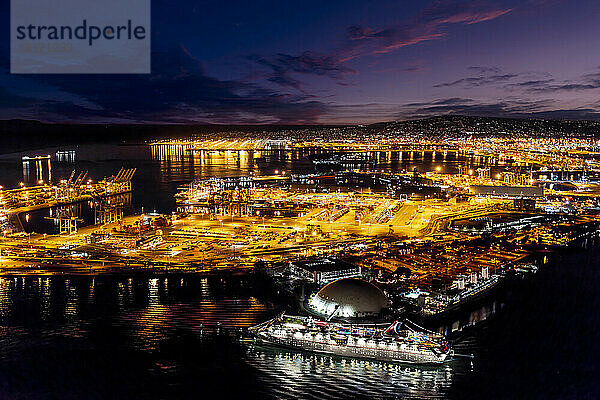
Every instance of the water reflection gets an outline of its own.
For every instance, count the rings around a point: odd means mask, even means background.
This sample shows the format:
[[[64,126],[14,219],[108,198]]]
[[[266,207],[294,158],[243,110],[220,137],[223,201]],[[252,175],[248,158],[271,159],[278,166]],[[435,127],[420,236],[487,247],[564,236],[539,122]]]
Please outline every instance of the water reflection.
[[[447,173],[456,173],[459,165],[465,165],[470,168],[485,167],[502,167],[508,165],[506,162],[479,156],[431,151],[372,151],[361,153],[368,162],[364,163],[345,163],[343,154],[322,148],[309,148],[286,150],[212,150],[200,149],[188,144],[163,144],[150,146],[152,159],[159,162],[161,182],[185,181],[215,177],[247,176],[251,174],[262,175],[272,175],[276,169],[285,170],[291,173],[309,173],[343,166],[367,171],[380,170],[391,172],[411,171],[415,169],[422,173],[437,170]],[[337,166],[328,163],[317,165],[312,164],[312,160],[329,158],[335,155],[341,158]]]
[[[78,298],[77,287],[73,285],[70,279],[65,279],[65,290],[66,294],[65,309],[65,316],[67,321],[73,321],[77,318],[78,314]]]
[[[457,312],[454,312],[437,320],[427,323],[429,329],[432,329],[444,335],[449,336],[457,335],[468,328],[473,327],[487,320],[496,314],[503,306],[502,301],[497,297],[498,293],[493,294],[497,296],[492,296],[485,301],[476,303],[471,305],[467,304],[464,308]]]
[[[247,362],[257,369],[259,379],[266,393],[273,394],[277,397],[294,398],[409,398],[428,399],[445,398],[445,391],[452,383],[453,374],[451,363],[435,368],[419,367],[355,359],[349,359],[286,351],[269,347],[251,346],[247,352]]]
[[[158,161],[160,165],[161,181],[168,182],[215,176],[229,176],[248,175],[250,171],[258,172],[256,160],[264,161],[265,153],[258,151],[218,151],[196,150],[190,145],[157,145],[151,147],[152,159]],[[283,153],[269,153],[269,159],[273,161],[286,162]]]
[[[8,293],[14,288],[16,277],[15,280],[11,279],[6,279],[2,278],[4,279],[0,279],[0,318],[5,319],[9,317],[12,309],[13,302],[11,296],[5,295]]]
[[[257,346],[243,338],[242,329],[263,321],[277,314],[280,310],[263,298],[264,294],[250,277],[201,277],[188,275],[123,277],[117,276],[71,276],[0,278],[0,361],[1,371],[5,362],[23,362],[28,365],[41,365],[45,368],[56,368],[54,358],[45,358],[47,353],[61,352],[71,354],[74,348],[81,349],[85,362],[93,362],[88,352],[98,347],[105,353],[102,357],[128,362],[151,363],[139,372],[153,376],[170,376],[182,385],[186,381],[185,369],[189,367],[185,352],[197,353],[192,362],[202,368],[225,370],[233,364],[246,366],[256,384],[254,388],[268,397],[322,398],[361,397],[443,398],[445,390],[451,385],[455,372],[454,364],[447,364],[439,368],[423,368],[353,359],[342,359]],[[193,376],[194,381],[203,377]]]

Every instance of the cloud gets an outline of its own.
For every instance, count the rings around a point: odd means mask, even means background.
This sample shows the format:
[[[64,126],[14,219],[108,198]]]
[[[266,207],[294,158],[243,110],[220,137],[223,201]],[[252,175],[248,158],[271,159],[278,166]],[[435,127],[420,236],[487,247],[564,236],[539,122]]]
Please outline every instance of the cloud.
[[[530,92],[545,93],[564,91],[578,91],[594,89],[600,89],[600,72],[597,72],[584,75],[576,81],[564,81],[558,84],[554,83],[554,81],[544,82],[540,82],[536,84],[532,84],[528,89]]]
[[[521,90],[532,92],[551,90],[551,88],[558,88],[552,75],[544,72],[504,72],[500,67],[486,66],[473,66],[466,68],[477,74],[447,82],[441,83],[432,86],[436,88],[456,87],[468,89],[485,86],[493,86],[510,91]]]
[[[476,74],[452,81],[437,84],[432,87],[441,88],[457,87],[465,89],[469,89],[484,86],[496,86],[501,89],[509,91],[522,91],[523,93],[538,94],[549,94],[557,92],[575,92],[587,90],[600,89],[600,72],[596,72],[585,74],[576,79],[557,81],[550,73],[534,72],[522,72],[516,73],[503,71],[500,68],[491,66],[474,66],[466,68]]]
[[[391,52],[399,48],[409,46],[428,41],[444,38],[447,34],[442,30],[445,26],[454,24],[465,25],[470,25],[492,20],[511,12],[511,8],[490,7],[478,1],[437,1],[432,5],[424,9],[415,17],[395,25],[383,28],[373,28],[356,25],[350,26],[347,30],[348,47],[341,50],[347,54],[341,58],[346,60],[370,54],[379,54]]]
[[[552,78],[527,80],[510,84],[505,87],[508,89],[513,89],[517,88],[526,90],[527,92],[541,94],[559,92],[573,92],[596,89],[600,89],[600,72],[591,73],[585,74],[576,79],[566,80],[558,82],[556,79]]]
[[[405,107],[417,107],[446,106],[460,104],[467,102],[471,102],[473,100],[461,98],[456,97],[454,98],[439,99],[425,102],[419,102],[409,103],[402,105]]]
[[[497,101],[483,101],[470,98],[450,97],[428,101],[399,104],[384,104],[378,103],[331,105],[322,118],[332,123],[373,123],[394,120],[400,120],[424,118],[445,115],[516,118],[527,119],[567,119],[600,120],[600,103],[572,108],[566,108],[553,99],[531,100],[516,97]]]
[[[554,85],[550,85],[540,84],[532,86],[529,90],[531,92],[538,92],[545,93],[561,91],[576,91],[592,89],[596,89],[600,88],[600,85],[596,84],[569,83]]]
[[[433,85],[437,88],[446,87],[461,86],[467,88],[471,88],[475,87],[501,83],[508,81],[519,76],[518,74],[512,74],[499,74],[484,76],[471,77],[463,78],[450,82]]]
[[[504,86],[504,88],[508,89],[515,88],[527,89],[534,88],[547,85],[555,81],[552,77],[548,79],[541,79],[527,80],[519,82],[509,84]]]
[[[58,120],[105,122],[123,121],[136,122],[203,123],[316,123],[329,106],[307,95],[273,91],[259,85],[236,80],[220,80],[206,75],[200,62],[181,46],[162,53],[153,53],[153,73],[149,75],[99,75],[92,77],[85,75],[31,75],[18,81],[13,79],[13,94],[26,93],[12,112],[13,117],[32,117],[43,120]],[[36,98],[35,93],[39,91],[44,88],[45,97]]]
[[[495,102],[478,101],[468,98],[449,98],[445,99],[438,99],[427,102],[408,103],[400,106],[398,118],[417,118],[441,115],[460,115],[517,118],[575,119],[600,120],[600,109],[593,107],[585,107],[569,109],[558,108],[555,100],[547,99],[534,101],[517,98],[513,98]]]
[[[334,55],[319,54],[310,51],[306,51],[301,54],[296,56],[281,53],[274,56],[261,56],[255,55],[249,56],[249,59],[259,64],[267,67],[271,72],[266,77],[268,81],[284,86],[288,86],[297,89],[301,89],[301,82],[292,76],[293,73],[302,74],[310,74],[320,76],[325,76],[337,80],[350,73],[357,73],[353,69],[344,65],[339,58]]]
[[[422,10],[417,16],[394,25],[382,28],[374,28],[357,25],[349,26],[346,30],[344,44],[327,54],[320,54],[309,51],[296,55],[285,54],[281,53],[271,56],[251,55],[250,59],[270,70],[266,80],[281,86],[301,89],[303,83],[293,74],[309,74],[329,77],[341,84],[347,75],[356,72],[345,64],[351,60],[369,55],[388,53],[400,48],[443,38],[447,35],[443,30],[445,26],[454,24],[467,25],[475,24],[495,19],[512,11],[512,9],[487,6],[478,1],[436,1],[433,5]]]

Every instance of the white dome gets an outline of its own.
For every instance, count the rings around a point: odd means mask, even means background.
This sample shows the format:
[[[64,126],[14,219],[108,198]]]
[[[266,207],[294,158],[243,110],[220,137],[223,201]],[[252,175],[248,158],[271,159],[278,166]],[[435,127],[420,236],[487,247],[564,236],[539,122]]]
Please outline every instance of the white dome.
[[[336,310],[335,317],[346,317],[353,318],[379,315],[382,310],[388,306],[388,300],[382,291],[374,285],[361,279],[355,278],[345,278],[330,283],[324,287],[314,296],[309,300],[309,307],[312,312],[326,316],[330,316]]]

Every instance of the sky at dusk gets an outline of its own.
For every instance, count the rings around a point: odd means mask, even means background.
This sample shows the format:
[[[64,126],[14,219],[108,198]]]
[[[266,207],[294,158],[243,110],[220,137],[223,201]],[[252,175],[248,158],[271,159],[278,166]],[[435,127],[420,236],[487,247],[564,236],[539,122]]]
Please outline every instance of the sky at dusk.
[[[447,114],[537,118],[600,119],[600,4],[597,0],[461,1],[222,1],[152,1],[152,73],[148,75],[10,75],[9,70],[9,1],[3,1],[0,10],[5,27],[0,45],[0,119],[22,118],[46,121],[95,122],[223,123],[228,124],[280,123],[290,124],[365,123]]]

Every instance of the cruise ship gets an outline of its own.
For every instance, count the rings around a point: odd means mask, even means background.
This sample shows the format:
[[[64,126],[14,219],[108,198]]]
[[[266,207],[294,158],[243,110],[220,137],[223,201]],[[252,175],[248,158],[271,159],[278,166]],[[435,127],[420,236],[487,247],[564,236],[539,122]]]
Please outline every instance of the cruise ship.
[[[441,335],[426,330],[408,321],[397,321],[387,326],[362,324],[358,325],[327,322],[310,317],[294,316],[282,315],[251,328],[250,331],[259,343],[300,350],[346,357],[370,359],[391,362],[422,364],[440,364],[447,360],[453,353],[449,345]]]

